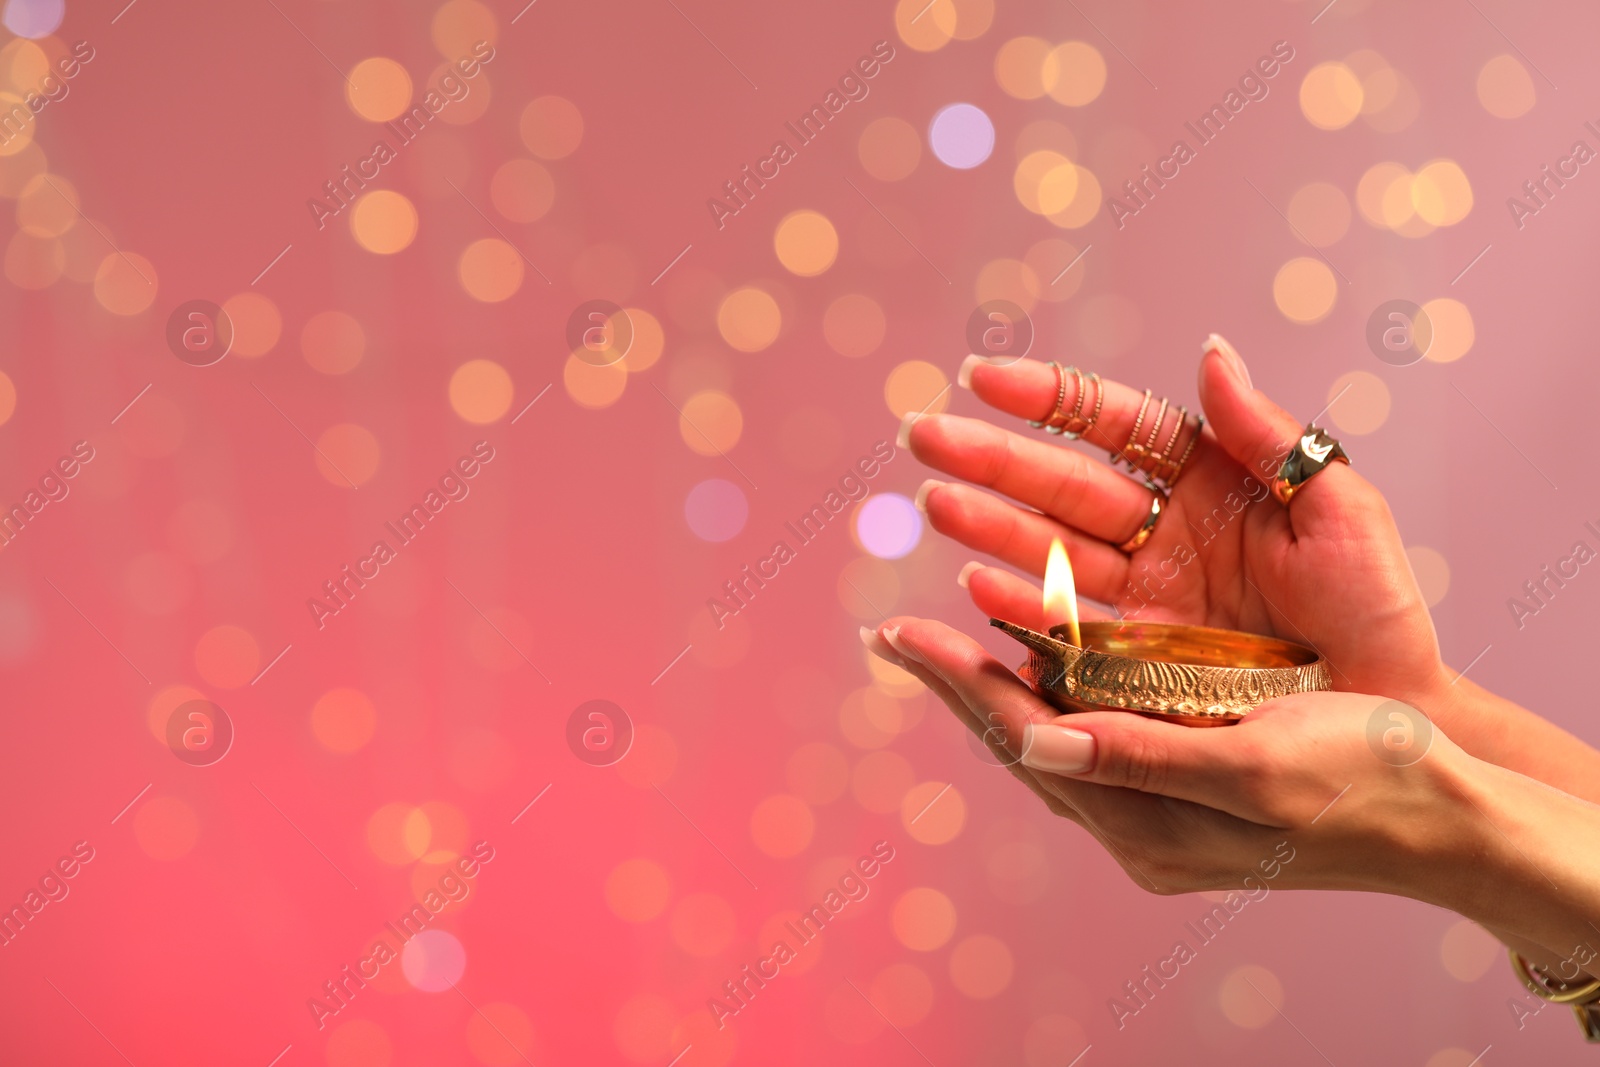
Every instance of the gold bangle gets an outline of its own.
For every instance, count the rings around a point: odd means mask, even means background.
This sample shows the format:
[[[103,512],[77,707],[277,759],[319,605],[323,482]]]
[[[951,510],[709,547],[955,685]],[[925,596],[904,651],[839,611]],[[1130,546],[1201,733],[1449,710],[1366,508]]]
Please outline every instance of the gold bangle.
[[[1518,977],[1532,994],[1547,1002],[1568,1005],[1573,1011],[1579,1025],[1589,1043],[1600,1043],[1600,979],[1592,979],[1583,985],[1569,986],[1563,981],[1551,978],[1543,969],[1533,965],[1513,949],[1510,953],[1511,963]]]
[[[1512,965],[1525,986],[1535,995],[1549,1003],[1579,1005],[1600,1001],[1600,979],[1593,979],[1580,986],[1569,986],[1563,981],[1553,979],[1513,950],[1510,954]]]

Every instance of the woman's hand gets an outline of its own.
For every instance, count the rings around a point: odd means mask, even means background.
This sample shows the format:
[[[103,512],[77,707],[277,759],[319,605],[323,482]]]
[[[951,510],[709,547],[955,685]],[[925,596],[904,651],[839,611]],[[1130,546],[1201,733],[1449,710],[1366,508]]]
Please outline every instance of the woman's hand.
[[[1286,509],[1266,489],[1302,426],[1253,387],[1241,359],[1226,341],[1215,335],[1205,344],[1198,384],[1208,423],[1147,542],[1129,554],[1119,550],[1149,515],[1151,491],[1090,456],[974,419],[951,415],[907,417],[900,442],[928,465],[1002,495],[958,483],[928,482],[918,498],[935,530],[1039,576],[1053,537],[1066,542],[1081,595],[1114,607],[1125,617],[1209,625],[1275,635],[1314,646],[1328,660],[1337,690],[1385,693],[1424,710],[1470,753],[1600,800],[1600,755],[1540,718],[1458,680],[1441,660],[1435,630],[1383,494],[1349,466],[1334,463],[1303,486]],[[1058,377],[1046,364],[1025,360],[997,366],[970,356],[960,378],[981,400],[1010,415],[1040,420],[1057,399]],[[962,578],[983,612],[1037,628],[1042,613],[1038,589],[1002,569],[969,566]],[[1107,380],[1102,414],[1084,439],[1116,455],[1130,442],[1143,393]],[[1065,411],[1075,403],[1075,379],[1068,374]]]
[[[974,641],[941,623],[901,617],[863,635],[870,649],[913,672],[990,744],[1002,741],[1012,767],[1056,812],[1081,824],[1107,848],[1133,880],[1157,894],[1251,887],[1244,878],[1273,879],[1272,887],[1378,891],[1430,902],[1491,926],[1519,945],[1545,946],[1553,959],[1568,958],[1574,945],[1600,940],[1600,858],[1588,845],[1600,831],[1600,808],[1471,757],[1412,709],[1381,697],[1344,693],[1299,694],[1262,705],[1234,726],[1196,729],[1120,711],[1060,716]],[[1392,730],[1410,731],[1407,748],[1373,742]]]

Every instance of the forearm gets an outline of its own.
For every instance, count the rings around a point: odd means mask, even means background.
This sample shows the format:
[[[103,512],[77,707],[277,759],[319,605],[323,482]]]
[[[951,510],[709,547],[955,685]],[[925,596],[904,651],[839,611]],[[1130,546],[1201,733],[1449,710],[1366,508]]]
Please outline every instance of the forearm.
[[[1584,800],[1600,804],[1600,751],[1567,731],[1532,712],[1462,677],[1452,684],[1442,685],[1435,706],[1455,720],[1470,720],[1471,730],[1452,732],[1452,737],[1477,758],[1528,776]],[[1436,710],[1423,707],[1430,715],[1441,717]]]
[[[1445,864],[1454,874],[1435,881],[1432,901],[1479,922],[1534,963],[1569,981],[1600,968],[1600,945],[1600,806],[1484,761],[1475,761],[1452,781],[1460,800],[1460,833]]]

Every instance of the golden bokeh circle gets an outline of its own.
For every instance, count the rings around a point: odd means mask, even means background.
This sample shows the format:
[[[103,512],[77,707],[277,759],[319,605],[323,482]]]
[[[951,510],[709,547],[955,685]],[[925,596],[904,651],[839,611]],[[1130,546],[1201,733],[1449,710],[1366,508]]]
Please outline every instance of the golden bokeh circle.
[[[416,209],[408,198],[394,190],[378,189],[366,193],[359,197],[351,209],[350,225],[353,236],[361,247],[376,254],[396,254],[411,244],[417,231],[418,219]]]
[[[750,818],[750,830],[752,838],[761,851],[771,857],[781,859],[791,858],[803,852],[811,843],[815,830],[816,821],[808,804],[802,798],[785,794],[777,794],[765,798],[755,806]]]
[[[131,316],[143,312],[153,304],[158,290],[156,271],[152,263],[144,257],[132,252],[113,252],[102,260],[94,278],[93,287],[96,300],[108,311],[119,316]]]
[[[930,952],[938,949],[947,943],[953,935],[957,924],[957,911],[949,897],[937,889],[930,887],[915,887],[904,892],[891,906],[890,924],[896,939],[904,946],[912,951]]]
[[[485,425],[498,421],[510,408],[514,394],[514,386],[509,372],[497,362],[486,359],[472,359],[458,366],[451,376],[448,388],[450,404],[457,415],[469,423]]]
[[[786,269],[799,276],[808,277],[819,275],[827,271],[836,260],[839,247],[838,234],[830,220],[820,213],[812,210],[798,210],[788,214],[779,223],[774,232],[774,249],[778,259]]]
[[[1046,55],[1041,68],[1041,81],[1050,97],[1057,102],[1069,106],[1084,106],[1098,97],[1104,88],[1107,77],[1107,68],[1104,58],[1097,48],[1087,42],[1072,40],[1058,45]]]
[[[498,167],[490,181],[490,198],[497,211],[508,220],[520,223],[535,222],[549,212],[555,197],[555,183],[550,171],[539,162],[529,159],[510,160]]]
[[[979,1000],[992,999],[1005,991],[1011,983],[1015,968],[1014,955],[1004,941],[990,935],[978,934],[963,939],[954,946],[948,962],[948,969],[952,984],[965,996]]]
[[[1284,1002],[1284,990],[1277,976],[1266,968],[1254,965],[1246,965],[1235,969],[1225,976],[1218,988],[1218,1002],[1223,1014],[1229,1021],[1243,1029],[1261,1029],[1277,1019]]]
[[[405,112],[411,103],[413,86],[409,73],[402,64],[390,58],[378,56],[361,60],[349,70],[345,86],[346,101],[356,115],[370,122],[382,123],[396,118]]]
[[[1322,130],[1336,130],[1347,126],[1361,114],[1365,98],[1362,82],[1348,66],[1339,62],[1324,62],[1312,68],[1300,83],[1299,100],[1302,112],[1311,124]]]
[[[329,427],[318,437],[314,458],[319,474],[331,484],[342,488],[366,484],[376,475],[381,462],[381,447],[375,436],[363,426],[351,423],[340,423]]]
[[[691,450],[703,456],[722,456],[734,447],[742,433],[744,422],[739,404],[730,396],[718,390],[706,390],[690,396],[681,406],[679,425],[680,436]]]
[[[353,370],[361,363],[366,347],[365,333],[359,321],[349,314],[338,310],[328,310],[314,315],[302,327],[300,341],[302,355],[308,365],[321,373],[331,375],[343,375]]]
[[[568,357],[563,369],[563,384],[570,397],[583,408],[602,409],[616,402],[623,395],[628,379],[626,360],[606,365],[597,365],[573,355]]]
[[[611,911],[626,922],[641,923],[654,919],[664,912],[671,895],[671,883],[667,872],[660,864],[643,857],[635,857],[618,864],[607,876],[604,887],[604,896]]]
[[[1421,311],[1427,318],[1432,328],[1432,340],[1424,358],[1437,363],[1455,362],[1471,350],[1475,339],[1475,328],[1471,312],[1463,302],[1450,298],[1439,298],[1423,303]]]
[[[340,686],[325,693],[314,703],[310,717],[312,734],[322,746],[330,751],[343,754],[358,751],[369,742],[376,729],[377,713],[370,699],[358,689]]]
[[[1368,371],[1352,371],[1336,379],[1329,388],[1327,417],[1343,434],[1364,435],[1374,432],[1386,422],[1392,407],[1391,393],[1382,379]]]
[[[281,335],[282,321],[281,314],[273,300],[260,293],[248,290],[227,299],[221,307],[233,325],[234,335],[233,344],[229,352],[230,356],[248,359],[258,358],[274,348]]]
[[[996,80],[1002,90],[1008,95],[1021,100],[1034,100],[1044,96],[1047,90],[1043,78],[1044,64],[1052,49],[1048,41],[1038,37],[1024,36],[1008,40],[997,50],[994,66]]]
[[[1298,189],[1290,199],[1286,213],[1296,237],[1311,246],[1325,248],[1341,240],[1348,231],[1352,216],[1351,205],[1343,192],[1335,185],[1325,182],[1311,182]]]
[[[498,38],[498,21],[492,9],[478,0],[447,0],[435,11],[431,24],[430,33],[433,43],[443,57],[453,62],[463,60],[471,61],[478,55],[474,46],[481,42],[492,46]]]
[[[777,338],[781,328],[782,317],[776,300],[765,290],[755,287],[746,287],[731,292],[720,303],[717,314],[718,330],[726,343],[737,350],[745,352],[757,352],[769,347]]]
[[[1478,73],[1475,87],[1479,102],[1489,114],[1502,119],[1512,119],[1522,116],[1532,109],[1537,99],[1536,87],[1526,68],[1514,55],[1502,54],[1487,61]]]
[[[1013,176],[1013,191],[1025,209],[1036,214],[1049,215],[1065,210],[1072,202],[1078,191],[1078,168],[1070,159],[1054,151],[1040,150],[1029,154],[1019,162]]]
[[[826,341],[833,350],[843,356],[854,358],[864,357],[877,350],[884,338],[887,326],[886,316],[881,306],[869,296],[851,293],[836,298],[828,305],[823,317],[823,331]]]
[[[260,665],[260,650],[254,638],[245,628],[230,624],[222,624],[214,627],[204,633],[196,643],[194,654],[195,667],[201,678],[217,688],[232,689],[246,685],[255,677]]]
[[[1433,227],[1454,225],[1466,217],[1473,205],[1473,192],[1468,178],[1457,163],[1448,159],[1438,159],[1425,164],[1413,177],[1410,189],[1412,205],[1418,215]]]
[[[519,133],[524,144],[532,154],[542,159],[555,160],[566,158],[579,148],[584,132],[584,122],[580,110],[568,99],[552,94],[533,99],[524,109],[519,120]]]
[[[486,303],[498,303],[510,298],[521,287],[525,274],[525,263],[518,250],[504,240],[490,237],[474,241],[463,250],[457,264],[458,278],[465,292],[474,299]]]
[[[893,18],[897,34],[906,45],[916,51],[931,52],[944,47],[954,38],[959,20],[958,10],[953,0],[898,0],[894,9]]]
[[[630,373],[640,372],[654,365],[662,355],[665,339],[663,327],[657,318],[649,312],[640,308],[626,308],[625,311],[633,328],[633,340],[622,362]]]
[[[916,128],[904,120],[893,116],[886,116],[873,121],[864,128],[857,142],[857,154],[863,168],[869,175],[881,181],[889,182],[902,180],[914,172],[921,159],[922,143]]]
[[[58,174],[39,173],[24,184],[17,197],[16,212],[17,225],[22,232],[38,237],[59,237],[75,226],[80,218],[80,197],[73,183]]]
[[[1066,229],[1079,229],[1089,224],[1099,213],[1102,202],[1102,189],[1097,177],[1088,168],[1076,166],[1076,191],[1070,203],[1061,210],[1047,216],[1053,225]]]
[[[961,833],[966,821],[966,802],[959,789],[951,783],[932,781],[919,784],[908,791],[902,799],[900,811],[903,829],[912,839],[926,845],[941,845],[952,841]]]
[[[1273,298],[1278,310],[1290,321],[1301,324],[1311,324],[1326,318],[1336,303],[1338,292],[1338,282],[1331,269],[1321,260],[1309,257],[1298,257],[1285,264],[1276,274],[1273,283]]]
[[[930,363],[919,360],[909,360],[899,364],[890,371],[884,385],[884,399],[891,413],[899,419],[912,412],[932,414],[945,411],[950,401],[949,379],[941,369]]]

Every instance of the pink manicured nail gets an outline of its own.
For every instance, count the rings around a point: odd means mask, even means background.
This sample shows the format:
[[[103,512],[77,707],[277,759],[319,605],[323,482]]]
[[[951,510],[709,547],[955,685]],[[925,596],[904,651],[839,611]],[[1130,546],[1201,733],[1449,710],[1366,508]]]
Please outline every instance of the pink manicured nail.
[[[928,479],[923,482],[915,495],[913,503],[919,512],[927,514],[927,497],[934,490],[949,483],[932,479]]]
[[[1092,735],[1072,728],[1051,724],[1028,724],[1024,731],[1020,762],[1033,769],[1054,773],[1069,774],[1081,773],[1092,768],[1096,757],[1096,742]]]
[[[920,664],[926,665],[925,660],[914,652],[907,642],[901,638],[899,627],[891,627],[882,631],[882,637],[897,653],[905,659]]]
[[[1238,380],[1249,390],[1253,390],[1253,384],[1247,366],[1235,348],[1221,335],[1214,333],[1207,338],[1202,347],[1203,354],[1214,350],[1223,356],[1225,362]]]
[[[957,383],[961,388],[970,390],[972,388],[971,381],[973,372],[976,367],[982,365],[990,365],[989,360],[982,356],[975,354],[968,354],[958,369]]]
[[[897,436],[897,446],[901,449],[910,449],[910,436],[912,427],[916,421],[920,417],[918,413],[908,413],[903,418]]]
[[[889,663],[904,669],[907,664],[878,632],[863,626],[860,630],[860,638],[864,646],[875,655]]]
[[[968,588],[971,577],[978,571],[984,568],[984,564],[978,561],[971,561],[962,567],[956,579],[959,586],[963,588]]]

